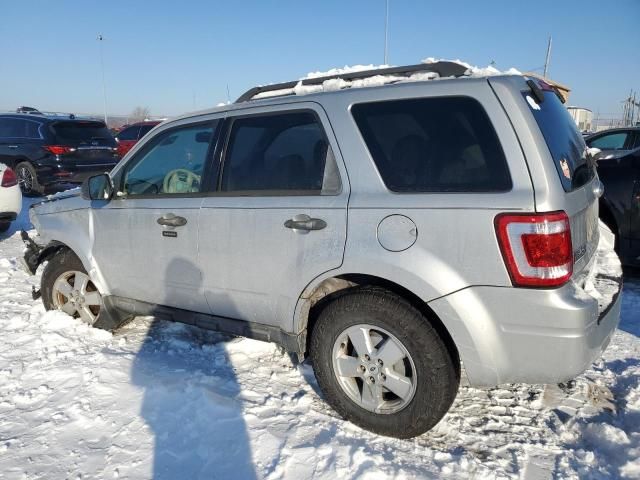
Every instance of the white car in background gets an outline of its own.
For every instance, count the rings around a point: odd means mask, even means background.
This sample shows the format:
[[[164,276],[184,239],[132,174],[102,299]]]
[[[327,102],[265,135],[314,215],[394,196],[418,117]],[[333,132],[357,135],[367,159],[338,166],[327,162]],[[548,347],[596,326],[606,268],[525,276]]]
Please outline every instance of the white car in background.
[[[21,210],[22,204],[22,196],[20,188],[18,184],[18,179],[12,169],[1,163],[0,164],[0,233],[7,231],[9,229],[10,223],[16,219]]]

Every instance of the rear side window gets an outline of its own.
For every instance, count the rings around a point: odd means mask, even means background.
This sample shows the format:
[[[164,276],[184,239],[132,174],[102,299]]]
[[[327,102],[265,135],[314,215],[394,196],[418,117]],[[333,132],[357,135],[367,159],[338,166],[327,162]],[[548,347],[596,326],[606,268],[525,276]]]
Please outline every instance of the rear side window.
[[[85,121],[60,121],[52,124],[51,129],[56,137],[56,143],[74,145],[85,145],[110,146],[115,145],[115,140],[103,122]]]
[[[24,119],[12,119],[8,118],[6,119],[0,119],[0,137],[7,137],[19,139],[41,139],[40,128],[42,124],[36,121]]]
[[[440,97],[389,101],[354,105],[351,110],[358,127],[380,174],[388,189],[397,192],[498,192],[511,190],[512,185],[505,157],[494,129],[485,111],[477,101],[468,97]]]
[[[547,90],[544,94],[544,101],[538,105],[527,91],[522,93],[525,98],[545,140],[553,160],[564,190],[568,192],[577,189],[589,182],[595,174],[595,167],[588,162],[586,154],[586,145],[574,121],[555,93]]]
[[[334,158],[322,127],[314,113],[306,111],[269,115],[259,115],[235,119],[232,124],[226,149],[222,182],[222,190],[229,192],[267,192],[292,195],[299,194],[331,194],[339,192],[338,176]]]

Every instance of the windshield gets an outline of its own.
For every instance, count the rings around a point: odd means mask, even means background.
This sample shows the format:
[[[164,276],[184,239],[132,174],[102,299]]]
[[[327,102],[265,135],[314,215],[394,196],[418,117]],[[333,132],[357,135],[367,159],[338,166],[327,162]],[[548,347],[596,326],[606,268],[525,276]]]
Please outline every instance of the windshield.
[[[555,164],[558,174],[565,191],[569,192],[579,188],[587,183],[594,177],[595,171],[594,165],[587,160],[586,145],[575,123],[564,106],[553,91],[546,90],[544,94],[544,101],[538,105],[528,91],[522,92],[525,98],[545,140]]]

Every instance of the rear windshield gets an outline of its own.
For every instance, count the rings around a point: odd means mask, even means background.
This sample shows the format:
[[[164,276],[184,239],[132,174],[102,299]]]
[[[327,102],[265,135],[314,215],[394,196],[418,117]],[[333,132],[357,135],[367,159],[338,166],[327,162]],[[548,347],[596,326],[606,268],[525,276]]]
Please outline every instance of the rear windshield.
[[[380,174],[388,189],[397,192],[499,192],[511,190],[512,185],[505,157],[496,133],[483,107],[475,100],[469,97],[453,97],[442,97],[388,101],[353,105],[351,111]]]
[[[52,124],[51,128],[56,138],[56,142],[61,144],[82,145],[116,145],[112,135],[103,122],[85,121],[64,121],[62,122],[56,122]]]
[[[579,188],[586,184],[594,177],[595,167],[588,161],[586,153],[586,145],[575,123],[564,106],[553,91],[544,91],[544,100],[541,104],[537,104],[529,92],[522,92],[544,137],[564,189],[568,192]]]

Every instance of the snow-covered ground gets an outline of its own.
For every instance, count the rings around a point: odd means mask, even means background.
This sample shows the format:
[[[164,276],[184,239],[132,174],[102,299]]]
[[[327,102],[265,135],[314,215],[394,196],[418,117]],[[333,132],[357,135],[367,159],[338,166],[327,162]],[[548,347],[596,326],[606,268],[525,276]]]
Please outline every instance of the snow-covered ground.
[[[209,478],[324,479],[353,478],[363,479],[452,477],[463,478],[640,477],[640,278],[626,280],[621,326],[603,360],[574,382],[566,386],[513,385],[487,390],[462,387],[450,412],[433,431],[414,440],[398,440],[377,436],[343,421],[321,400],[310,365],[297,365],[274,345],[229,337],[185,326],[141,317],[114,335],[88,327],[60,312],[45,313],[40,302],[31,300],[31,287],[40,281],[22,272],[16,259],[23,250],[16,228],[28,227],[26,207],[16,226],[0,238],[0,479],[158,478],[181,479]]]

